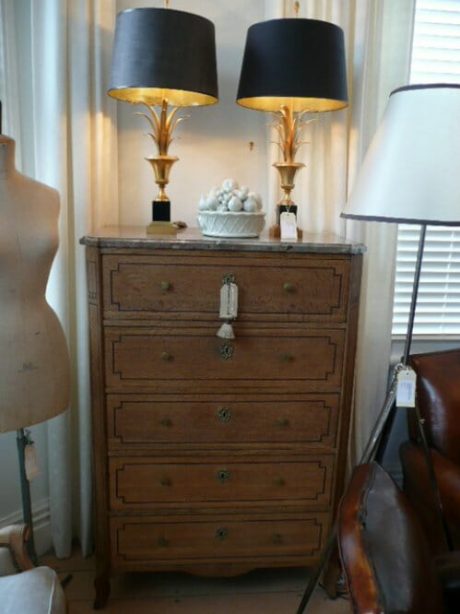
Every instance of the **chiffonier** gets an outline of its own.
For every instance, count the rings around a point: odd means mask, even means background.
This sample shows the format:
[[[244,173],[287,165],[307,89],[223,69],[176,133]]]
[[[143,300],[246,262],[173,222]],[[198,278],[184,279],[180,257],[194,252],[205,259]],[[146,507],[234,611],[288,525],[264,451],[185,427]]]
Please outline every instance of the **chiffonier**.
[[[343,485],[349,427],[363,246],[330,237],[307,237],[293,244],[263,238],[255,240],[210,240],[191,230],[172,238],[148,237],[139,229],[117,228],[81,240],[86,246],[90,332],[97,558],[96,607],[101,607],[108,598],[110,573],[131,570],[181,571],[212,575],[233,575],[253,569],[281,566],[307,566],[318,561]],[[229,279],[238,286],[238,315],[233,325],[235,339],[218,338],[220,289]]]

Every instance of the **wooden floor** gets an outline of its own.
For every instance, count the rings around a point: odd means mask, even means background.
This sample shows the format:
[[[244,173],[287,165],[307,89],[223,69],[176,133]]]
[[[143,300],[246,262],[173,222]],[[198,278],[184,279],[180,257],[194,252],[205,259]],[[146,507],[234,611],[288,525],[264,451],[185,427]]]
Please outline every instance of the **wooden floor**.
[[[124,574],[113,579],[111,594],[107,607],[102,611],[108,614],[288,614],[295,614],[307,582],[306,570],[291,570],[260,570],[235,578],[218,579],[200,578],[184,574]],[[83,614],[92,613],[94,559],[84,559],[76,553],[69,560],[58,560],[52,556],[41,557],[41,564],[47,564],[56,569],[62,579],[68,572],[73,576],[65,590],[69,605],[69,614]],[[349,614],[350,609],[346,599],[329,600],[321,589],[317,589],[307,609],[307,614]]]

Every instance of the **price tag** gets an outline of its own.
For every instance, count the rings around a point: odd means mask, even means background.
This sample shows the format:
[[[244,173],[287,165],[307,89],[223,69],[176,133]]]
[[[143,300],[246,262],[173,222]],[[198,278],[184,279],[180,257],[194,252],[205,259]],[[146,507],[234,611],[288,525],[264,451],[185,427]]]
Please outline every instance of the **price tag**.
[[[38,460],[35,446],[33,443],[29,443],[24,447],[25,467],[26,477],[29,482],[39,475],[40,471],[39,472]]]
[[[236,319],[238,311],[238,287],[235,283],[229,282],[231,283],[224,283],[221,289],[220,294],[220,306],[219,317],[223,319]]]
[[[416,373],[411,367],[406,367],[397,373],[397,382],[396,403],[397,407],[415,407],[416,391]]]
[[[297,240],[297,228],[296,217],[294,213],[286,212],[282,212],[280,216],[280,234],[281,240]]]

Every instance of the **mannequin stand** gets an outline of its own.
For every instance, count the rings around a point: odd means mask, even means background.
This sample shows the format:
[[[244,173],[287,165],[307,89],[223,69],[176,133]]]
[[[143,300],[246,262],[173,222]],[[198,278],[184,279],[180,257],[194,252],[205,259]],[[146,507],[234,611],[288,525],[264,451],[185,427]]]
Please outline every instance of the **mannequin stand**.
[[[25,448],[30,443],[30,439],[23,428],[17,430],[17,444],[19,465],[21,493],[23,513],[23,518],[24,522],[28,527],[30,531],[30,537],[26,544],[27,550],[30,557],[36,567],[38,564],[38,559],[35,548],[32,513],[31,505],[30,486],[29,480],[27,478],[25,466]]]

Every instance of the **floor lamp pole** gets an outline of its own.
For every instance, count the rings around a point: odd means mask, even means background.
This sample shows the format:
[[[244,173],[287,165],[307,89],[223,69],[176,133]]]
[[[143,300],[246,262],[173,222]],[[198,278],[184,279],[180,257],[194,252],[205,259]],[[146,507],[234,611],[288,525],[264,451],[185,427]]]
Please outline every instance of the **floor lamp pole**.
[[[403,356],[401,361],[403,365],[407,365],[411,347],[416,309],[420,279],[426,235],[426,224],[422,224],[420,231],[416,262],[413,285],[412,295],[405,342]]]
[[[395,412],[395,404],[397,385],[397,375],[400,370],[407,365],[412,341],[414,323],[426,235],[426,224],[422,224],[420,231],[412,292],[412,294],[404,349],[401,361],[394,370],[385,400],[358,464],[365,464],[373,460],[378,453],[381,458],[387,445]],[[452,549],[451,539],[443,516],[441,500],[429,449],[425,434],[421,417],[417,405],[415,409],[416,419],[422,444],[426,459],[431,484],[436,501],[438,519],[442,527],[448,549]],[[309,581],[296,614],[303,614],[315,589],[318,582],[336,544],[337,528],[336,520],[322,553],[318,565]]]

